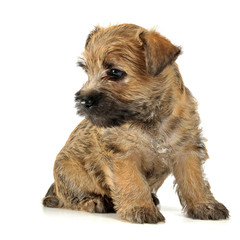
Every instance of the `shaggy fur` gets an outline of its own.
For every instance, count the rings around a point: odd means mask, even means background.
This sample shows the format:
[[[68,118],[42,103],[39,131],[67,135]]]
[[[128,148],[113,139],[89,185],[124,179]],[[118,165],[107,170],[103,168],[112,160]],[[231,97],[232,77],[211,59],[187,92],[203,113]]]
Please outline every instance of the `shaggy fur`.
[[[156,206],[159,202],[155,194],[166,178],[171,173],[175,176],[178,196],[185,212],[190,217],[200,219],[225,219],[229,217],[228,209],[216,200],[210,190],[210,186],[204,177],[202,165],[208,156],[199,125],[200,121],[197,111],[197,103],[189,90],[185,87],[175,60],[182,50],[155,31],[149,31],[133,24],[123,24],[105,28],[97,27],[89,35],[86,42],[85,50],[79,64],[86,72],[88,76],[88,80],[76,95],[76,105],[78,113],[86,117],[74,130],[63,148],[57,156],[54,167],[54,182],[43,200],[45,206],[104,213],[116,211],[120,218],[134,223],[155,223],[164,221],[164,217]]]

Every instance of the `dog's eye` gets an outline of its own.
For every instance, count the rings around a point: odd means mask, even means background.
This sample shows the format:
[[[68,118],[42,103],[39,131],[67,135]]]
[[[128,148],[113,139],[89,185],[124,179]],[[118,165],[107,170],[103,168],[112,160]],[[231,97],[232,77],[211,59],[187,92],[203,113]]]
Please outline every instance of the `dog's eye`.
[[[121,80],[126,74],[125,72],[118,69],[112,68],[114,69],[110,69],[107,73],[108,76],[110,76],[110,80],[115,81]]]

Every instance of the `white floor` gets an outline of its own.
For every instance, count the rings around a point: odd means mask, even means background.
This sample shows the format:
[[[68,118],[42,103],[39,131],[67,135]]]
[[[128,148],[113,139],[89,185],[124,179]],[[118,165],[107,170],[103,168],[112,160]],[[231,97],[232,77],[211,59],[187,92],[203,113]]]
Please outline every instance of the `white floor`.
[[[1,224],[0,239],[60,239],[147,239],[151,238],[162,239],[210,239],[240,239],[239,230],[239,223],[238,216],[239,212],[233,201],[227,202],[227,198],[221,199],[231,211],[231,219],[222,221],[209,221],[193,220],[185,217],[178,202],[178,198],[172,189],[172,180],[170,177],[160,190],[158,195],[161,202],[161,211],[166,219],[166,223],[152,224],[133,224],[121,221],[116,214],[94,214],[69,210],[45,208],[41,204],[41,198],[44,193],[40,194],[43,188],[39,191],[33,188],[33,183],[29,183],[29,196],[27,196],[25,191],[17,196],[12,195],[10,199],[6,196],[4,196],[8,205],[2,206],[1,215],[2,222]],[[8,202],[12,203],[11,207]]]

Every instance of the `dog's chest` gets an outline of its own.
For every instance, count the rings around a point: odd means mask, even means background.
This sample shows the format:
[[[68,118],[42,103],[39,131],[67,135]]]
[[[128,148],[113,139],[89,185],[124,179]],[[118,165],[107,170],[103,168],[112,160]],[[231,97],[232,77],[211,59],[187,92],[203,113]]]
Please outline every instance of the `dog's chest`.
[[[170,146],[166,143],[165,139],[161,136],[156,136],[158,137],[154,137],[150,138],[149,136],[149,141],[146,142],[146,143],[149,147],[151,151],[155,154],[160,156],[161,155],[166,154],[171,150]]]
[[[116,148],[123,149],[123,152],[126,154],[133,152],[140,154],[144,161],[151,162],[156,162],[154,161],[161,162],[165,165],[169,165],[169,161],[171,156],[172,150],[171,146],[167,142],[166,137],[160,133],[156,132],[152,135],[150,132],[126,125],[120,128],[112,128],[105,131],[104,135],[105,141],[112,144],[116,146]]]

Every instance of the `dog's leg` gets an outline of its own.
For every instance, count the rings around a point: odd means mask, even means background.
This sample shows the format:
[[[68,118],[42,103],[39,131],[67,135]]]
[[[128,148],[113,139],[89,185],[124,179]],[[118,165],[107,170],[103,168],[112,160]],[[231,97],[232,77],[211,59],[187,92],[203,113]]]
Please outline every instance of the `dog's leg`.
[[[212,193],[211,193],[209,184],[204,180],[202,168],[200,158],[197,153],[190,152],[186,152],[178,155],[173,166],[173,173],[176,179],[177,187],[177,191],[181,203],[188,216],[198,219],[213,219],[211,220],[225,219],[229,217],[229,213],[225,206],[217,201],[215,199]]]
[[[152,196],[150,188],[146,180],[140,171],[137,163],[138,161],[132,156],[119,160],[114,160],[113,169],[112,173],[110,186],[112,186],[112,196],[117,213],[122,219],[132,222],[137,223],[156,223],[165,220],[163,216],[155,205]]]
[[[59,208],[63,206],[63,202],[59,200],[57,196],[56,195],[55,188],[55,184],[53,183],[50,187],[48,191],[43,199],[43,205],[47,207],[55,208]]]
[[[49,207],[54,207],[65,208],[90,212],[97,212],[101,213],[110,212],[114,212],[113,205],[111,198],[104,194],[104,190],[100,189],[102,188],[96,184],[83,168],[80,164],[74,164],[74,162],[67,158],[60,155],[57,159],[55,163],[54,171],[55,183],[49,188],[48,192],[43,200],[43,205]]]

